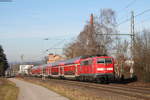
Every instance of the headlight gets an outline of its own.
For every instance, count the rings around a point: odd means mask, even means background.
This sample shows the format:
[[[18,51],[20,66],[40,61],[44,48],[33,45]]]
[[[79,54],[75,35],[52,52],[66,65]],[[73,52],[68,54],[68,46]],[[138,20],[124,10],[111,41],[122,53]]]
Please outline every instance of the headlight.
[[[107,68],[107,70],[113,70],[113,68]]]
[[[98,71],[102,71],[106,70],[106,68],[97,68]]]
[[[107,70],[109,71],[114,69],[112,68],[97,68],[98,71],[102,71]]]

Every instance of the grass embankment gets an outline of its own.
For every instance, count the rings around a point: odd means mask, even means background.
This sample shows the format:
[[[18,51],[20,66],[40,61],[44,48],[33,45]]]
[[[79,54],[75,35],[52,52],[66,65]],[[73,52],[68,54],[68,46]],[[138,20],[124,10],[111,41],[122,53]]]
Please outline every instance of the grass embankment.
[[[0,100],[17,100],[17,96],[19,92],[19,90],[14,83],[13,83],[6,79],[2,78],[0,78]]]
[[[88,92],[87,93],[85,89],[85,92],[82,88],[81,90],[80,87],[76,87],[74,88],[66,86],[63,84],[58,83],[49,81],[43,81],[39,79],[40,80],[35,79],[23,78],[18,78],[22,80],[22,79],[29,82],[39,85],[40,85],[49,89],[50,90],[51,90],[61,95],[70,99],[71,100],[105,100],[103,99],[100,97],[99,97],[92,95]]]

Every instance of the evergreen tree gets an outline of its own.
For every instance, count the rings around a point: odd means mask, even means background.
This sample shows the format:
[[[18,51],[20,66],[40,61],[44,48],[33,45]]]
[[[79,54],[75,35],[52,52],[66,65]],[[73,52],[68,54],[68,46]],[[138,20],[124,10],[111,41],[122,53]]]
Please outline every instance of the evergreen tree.
[[[5,56],[4,51],[1,45],[0,46],[0,76],[5,74],[5,70],[9,67],[8,64],[6,57],[6,54]]]

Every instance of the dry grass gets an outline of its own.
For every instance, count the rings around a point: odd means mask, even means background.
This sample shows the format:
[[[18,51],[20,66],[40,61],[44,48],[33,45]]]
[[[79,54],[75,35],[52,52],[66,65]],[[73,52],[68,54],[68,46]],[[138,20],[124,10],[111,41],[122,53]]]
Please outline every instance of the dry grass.
[[[19,90],[14,83],[13,83],[6,79],[2,78],[0,78],[0,100],[17,100],[17,96],[19,92]]]

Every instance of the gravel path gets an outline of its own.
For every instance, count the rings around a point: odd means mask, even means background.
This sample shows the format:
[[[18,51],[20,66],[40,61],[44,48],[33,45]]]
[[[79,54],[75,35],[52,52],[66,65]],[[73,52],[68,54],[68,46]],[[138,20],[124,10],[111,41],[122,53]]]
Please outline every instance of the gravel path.
[[[15,83],[19,88],[19,93],[18,100],[70,100],[66,98],[61,96],[58,94],[45,88],[41,86],[30,83],[20,80],[12,78],[10,79],[9,80]]]

